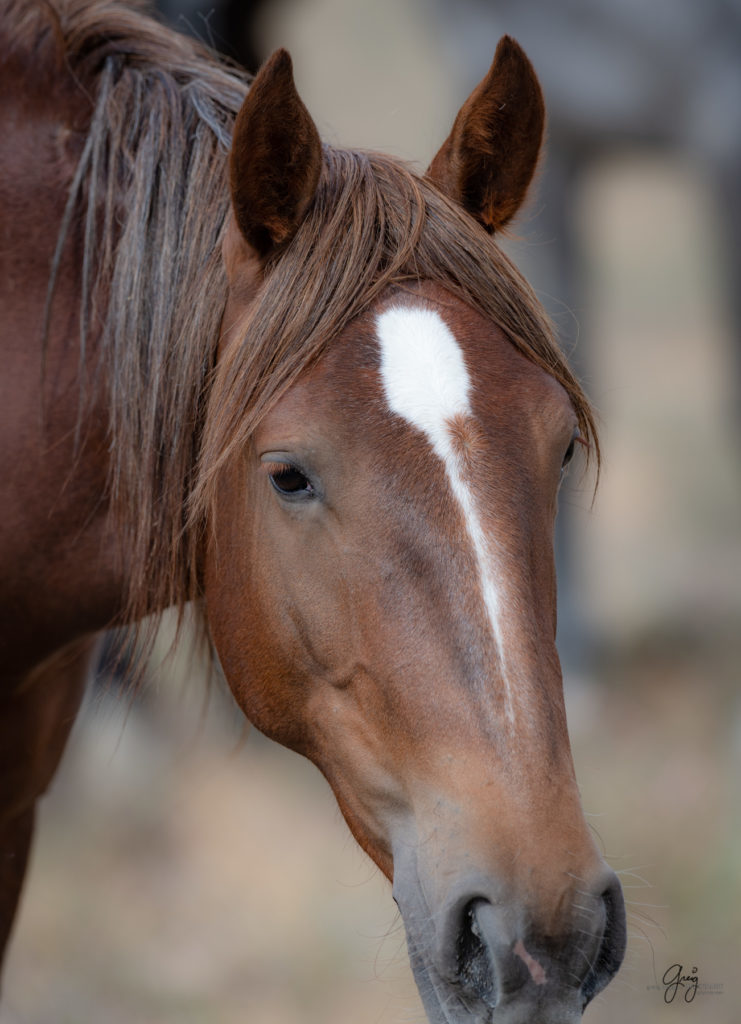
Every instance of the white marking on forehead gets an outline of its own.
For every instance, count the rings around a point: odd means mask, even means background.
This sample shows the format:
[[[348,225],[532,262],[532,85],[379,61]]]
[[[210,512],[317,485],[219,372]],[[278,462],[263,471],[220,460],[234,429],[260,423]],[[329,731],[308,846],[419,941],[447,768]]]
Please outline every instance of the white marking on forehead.
[[[458,415],[471,416],[471,409],[469,401],[470,381],[461,349],[451,331],[436,312],[422,308],[391,308],[379,316],[377,326],[381,347],[381,372],[387,399],[391,409],[427,435],[438,453],[445,458],[450,448],[450,432],[446,423]]]
[[[452,332],[436,311],[424,308],[392,307],[377,317],[377,330],[381,352],[381,376],[387,401],[392,411],[425,434],[437,456],[443,461],[453,493],[461,508],[476,558],[483,600],[500,655],[508,719],[513,719],[511,693],[507,682],[501,621],[502,606],[489,545],[475,505],[474,495],[464,477],[462,464],[453,444],[451,422],[455,417],[473,417],[469,398],[471,384],[461,348]]]

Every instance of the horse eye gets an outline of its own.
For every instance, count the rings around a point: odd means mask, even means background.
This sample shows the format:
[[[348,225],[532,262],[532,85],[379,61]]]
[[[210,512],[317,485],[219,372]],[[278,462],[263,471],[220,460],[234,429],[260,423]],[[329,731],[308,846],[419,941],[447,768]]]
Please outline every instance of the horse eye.
[[[313,495],[314,489],[310,481],[301,471],[291,464],[274,464],[269,471],[269,479],[276,492],[285,496],[306,496]]]
[[[576,443],[579,435],[574,435],[565,453],[562,464],[561,471],[563,474],[574,457]]]

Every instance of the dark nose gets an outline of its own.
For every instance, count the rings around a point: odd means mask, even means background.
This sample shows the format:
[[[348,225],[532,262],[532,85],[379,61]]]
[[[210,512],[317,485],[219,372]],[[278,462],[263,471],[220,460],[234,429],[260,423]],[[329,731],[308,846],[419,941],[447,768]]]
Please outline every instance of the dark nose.
[[[581,983],[581,992],[585,1007],[596,994],[603,990],[620,968],[625,952],[627,935],[624,899],[621,886],[616,876],[612,872],[610,883],[603,891],[600,898],[604,908],[604,924],[596,958]]]
[[[487,1014],[497,1008],[503,1015],[507,1005],[527,1003],[533,1005],[556,1001],[571,1005],[579,1014],[591,999],[608,984],[622,962],[626,938],[624,906],[620,884],[611,871],[590,889],[578,885],[563,894],[558,930],[552,925],[538,928],[534,914],[530,914],[514,901],[493,902],[482,896],[456,901],[444,941],[447,948],[441,955],[444,974],[473,1014]]]

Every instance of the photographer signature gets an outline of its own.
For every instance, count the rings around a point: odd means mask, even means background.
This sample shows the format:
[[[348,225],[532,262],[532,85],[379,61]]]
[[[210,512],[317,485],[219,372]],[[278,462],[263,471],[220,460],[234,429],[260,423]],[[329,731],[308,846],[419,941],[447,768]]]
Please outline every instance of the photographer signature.
[[[669,967],[663,975],[662,982],[665,987],[664,999],[667,1004],[672,1003],[680,989],[684,989],[684,1000],[688,1003],[693,1001],[697,992],[699,980],[697,973],[697,967],[692,967],[690,974],[685,974],[683,965],[677,963]]]

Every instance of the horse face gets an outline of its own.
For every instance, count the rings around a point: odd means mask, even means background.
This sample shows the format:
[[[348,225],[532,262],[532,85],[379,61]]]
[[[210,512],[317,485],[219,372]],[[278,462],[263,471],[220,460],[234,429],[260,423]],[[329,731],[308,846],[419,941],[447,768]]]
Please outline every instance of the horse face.
[[[492,322],[435,284],[419,283],[384,293],[336,337],[254,424],[243,450],[221,461],[205,573],[208,618],[226,676],[244,712],[262,731],[310,757],[327,776],[353,833],[390,879],[405,922],[411,960],[429,1018],[433,1023],[573,1021],[619,967],[624,947],[624,915],[619,884],[598,855],[583,819],[568,744],[555,635],[555,590],[552,543],[558,479],[574,443],[577,417],[560,385],[512,346]],[[266,269],[274,273],[293,238],[293,259],[317,191],[323,160],[317,132],[293,85],[288,54],[278,53],[260,72],[237,119],[231,161],[233,223],[226,237],[225,259],[230,285],[214,407],[225,400],[234,426],[232,355],[250,342],[248,310]],[[531,67],[517,45],[504,39],[488,76],[464,106],[428,173],[434,183],[489,231],[502,227],[518,208],[534,171],[543,125],[542,97]]]
[[[391,879],[407,927],[412,958],[432,1020],[470,1020],[496,1006],[533,1007],[550,998],[574,1020],[591,994],[607,982],[621,955],[622,923],[618,885],[597,854],[583,820],[570,756],[555,643],[555,592],[552,539],[558,484],[575,435],[575,417],[563,389],[515,350],[499,331],[434,285],[386,297],[375,311],[354,323],[263,419],[247,452],[224,474],[207,571],[207,602],[216,646],[237,701],[260,730],[309,756],[325,774],[358,841]],[[446,1019],[439,1014],[451,991],[466,1009]]]

